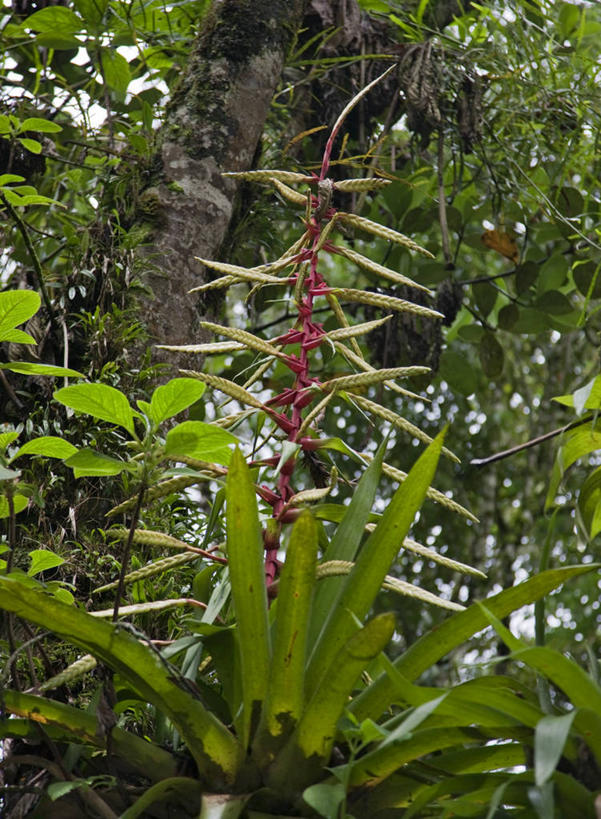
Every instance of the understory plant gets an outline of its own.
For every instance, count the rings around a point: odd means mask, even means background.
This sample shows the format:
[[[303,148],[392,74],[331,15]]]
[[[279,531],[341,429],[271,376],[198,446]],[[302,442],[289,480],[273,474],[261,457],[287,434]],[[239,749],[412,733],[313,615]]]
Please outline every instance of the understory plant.
[[[280,195],[306,209],[303,234],[280,260],[251,269],[203,259],[204,266],[222,275],[202,286],[204,290],[242,282],[284,289],[296,314],[292,328],[270,340],[241,329],[203,322],[203,326],[228,340],[185,347],[192,354],[256,352],[256,369],[245,384],[202,370],[186,370],[134,407],[122,392],[106,385],[79,383],[59,389],[54,398],[70,412],[90,415],[120,429],[114,452],[58,450],[57,439],[44,441],[28,453],[62,458],[80,477],[121,475],[132,495],[109,513],[107,533],[123,543],[120,570],[114,581],[95,590],[89,609],[62,601],[22,571],[7,571],[0,579],[0,607],[9,615],[45,628],[85,652],[72,666],[24,691],[14,684],[2,686],[2,736],[40,745],[38,753],[11,754],[10,765],[43,768],[48,783],[34,816],[57,817],[76,798],[86,814],[129,819],[139,816],[255,817],[490,816],[490,803],[537,815],[540,799],[554,800],[562,816],[592,816],[592,790],[555,768],[561,758],[575,760],[579,735],[587,743],[586,719],[561,722],[553,743],[555,764],[533,769],[537,726],[547,715],[529,688],[505,677],[484,675],[449,688],[432,688],[415,682],[449,652],[486,627],[541,597],[591,566],[550,570],[467,609],[388,575],[400,549],[407,549],[452,571],[478,572],[410,539],[410,526],[427,498],[473,520],[472,514],[431,485],[440,454],[453,459],[440,434],[433,441],[396,413],[364,395],[375,386],[411,397],[395,380],[424,372],[422,367],[373,369],[356,339],[387,319],[353,324],[341,304],[361,304],[412,312],[434,322],[441,316],[430,308],[376,292],[328,285],[324,255],[335,255],[377,277],[412,287],[422,287],[336,240],[338,228],[352,228],[427,254],[401,233],[335,207],[336,191],[377,192],[388,179],[334,181],[328,176],[334,142],[346,116],[371,85],[348,104],[331,131],[318,176],[267,170],[237,175],[273,185]],[[407,475],[384,461],[386,437],[375,452],[355,453],[339,438],[324,437],[319,426],[334,401],[346,401],[375,421],[429,444]],[[384,651],[396,633],[393,613],[370,614],[382,586],[455,611],[441,626],[427,633],[392,662]],[[197,484],[216,489],[212,505],[181,539],[144,525],[154,502]],[[165,431],[166,422],[201,400],[205,384],[242,406],[211,423],[186,420]],[[142,592],[185,563],[191,563],[190,582],[178,597],[147,600]],[[92,697],[77,707],[47,693],[79,685],[95,669],[97,685]],[[183,611],[160,640],[144,631],[149,614]],[[333,462],[327,470],[320,458],[336,452],[364,470],[359,480],[340,477]],[[289,371],[289,387],[272,396],[261,380],[271,367],[281,364]],[[400,484],[383,511],[377,505],[377,488],[382,473]],[[316,319],[315,304],[325,301],[339,326],[328,330]],[[11,552],[19,550],[14,504],[7,502]],[[160,559],[132,567],[133,556],[157,549]],[[349,484],[352,491],[348,504],[325,499]],[[13,646],[6,682],[23,646]],[[247,457],[242,455],[250,429],[256,441]],[[5,474],[7,497],[19,475]],[[96,599],[108,596],[111,606],[97,609]],[[597,739],[588,744],[598,760]],[[290,186],[309,186],[307,195]]]

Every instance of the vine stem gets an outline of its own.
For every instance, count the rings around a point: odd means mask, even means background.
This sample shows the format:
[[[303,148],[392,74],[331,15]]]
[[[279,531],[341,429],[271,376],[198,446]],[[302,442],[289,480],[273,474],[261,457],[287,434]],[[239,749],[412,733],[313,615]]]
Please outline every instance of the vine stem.
[[[121,597],[125,586],[125,578],[128,568],[135,530],[137,526],[146,490],[146,481],[143,480],[139,489],[135,509],[131,520],[128,537],[122,558],[121,567],[112,618],[113,623],[117,622]]]
[[[30,256],[35,273],[37,284],[47,311],[54,336],[56,334],[56,324],[53,307],[45,285],[42,267],[39,258],[31,240],[26,224],[12,205],[4,196],[0,196],[2,202],[9,212],[10,215],[21,234]]]

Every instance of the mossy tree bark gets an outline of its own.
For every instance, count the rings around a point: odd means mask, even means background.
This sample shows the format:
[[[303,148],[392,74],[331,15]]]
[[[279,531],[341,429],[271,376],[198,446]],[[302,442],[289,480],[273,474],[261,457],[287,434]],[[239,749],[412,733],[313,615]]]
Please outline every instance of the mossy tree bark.
[[[225,237],[232,212],[236,185],[232,180],[221,176],[222,172],[249,169],[257,147],[272,97],[280,79],[287,51],[302,21],[307,0],[226,0],[215,3],[194,45],[184,76],[167,109],[166,123],[160,133],[155,165],[157,171],[151,185],[141,196],[155,210],[155,227],[151,244],[145,251],[149,265],[147,281],[155,295],[144,317],[152,342],[171,344],[191,343],[197,339],[198,302],[187,292],[204,281],[203,267],[194,257],[214,258]]]

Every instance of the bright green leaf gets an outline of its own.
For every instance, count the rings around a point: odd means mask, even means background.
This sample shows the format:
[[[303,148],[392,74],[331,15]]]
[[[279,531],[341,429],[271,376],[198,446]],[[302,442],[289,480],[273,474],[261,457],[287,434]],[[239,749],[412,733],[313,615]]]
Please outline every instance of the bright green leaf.
[[[70,9],[62,6],[48,6],[28,16],[23,23],[23,28],[39,32],[57,32],[72,33],[80,31],[82,27],[82,19]]]
[[[6,432],[0,432],[0,452],[4,452],[12,442],[18,439],[19,433],[15,431],[10,431]]]
[[[109,476],[119,474],[127,468],[126,463],[89,449],[81,449],[66,459],[65,464],[74,470],[74,476],[78,478],[86,476]]]
[[[36,117],[32,117],[24,120],[21,124],[20,131],[35,131],[45,133],[56,133],[62,131],[62,127],[57,123],[46,119]]]
[[[17,514],[25,509],[28,504],[28,498],[20,494],[16,494],[13,496],[14,512]],[[7,518],[10,514],[8,501],[5,496],[0,496],[0,518]]]
[[[42,146],[40,142],[32,138],[28,138],[20,137],[18,140],[22,146],[32,153],[36,154],[40,154],[42,150]]]
[[[127,60],[113,48],[100,48],[101,68],[101,72],[107,86],[122,94],[126,92],[131,79],[131,73]]]
[[[63,459],[69,458],[77,452],[77,448],[67,441],[62,438],[54,436],[42,436],[24,444],[11,459],[12,462],[17,458],[26,454],[41,455],[48,457]]]
[[[267,687],[270,659],[270,639],[267,612],[267,597],[263,564],[264,552],[255,491],[250,472],[240,451],[235,449],[229,469],[226,485],[227,554],[229,561],[232,600],[236,617],[239,639],[240,665],[243,687],[243,712],[241,716],[241,740],[244,747],[248,746],[252,721],[258,717]]]
[[[0,294],[0,341],[6,340],[4,334],[6,331],[14,328],[30,319],[40,309],[41,299],[37,292],[30,290],[19,290],[17,291],[7,291]]]
[[[30,334],[18,329],[11,329],[4,331],[0,331],[0,341],[33,345],[37,344],[36,340]],[[13,365],[12,364],[0,364],[0,369],[9,369]],[[20,366],[23,362],[16,362],[15,365]]]
[[[37,549],[29,552],[31,563],[27,572],[28,576],[32,577],[42,572],[62,565],[66,561],[61,557],[50,550],[42,549]]]
[[[206,387],[204,383],[192,378],[175,378],[156,388],[151,399],[151,417],[158,424],[167,419],[176,415],[189,407],[202,397]]]
[[[134,435],[133,411],[125,395],[120,391],[107,385],[94,383],[87,383],[69,386],[61,389],[54,393],[54,398],[66,406],[78,412],[88,414],[94,417],[123,427]]]
[[[227,465],[229,464],[232,454],[230,446],[238,441],[235,436],[219,427],[199,421],[185,421],[170,430],[166,437],[165,454],[172,456],[183,455],[197,459]]]

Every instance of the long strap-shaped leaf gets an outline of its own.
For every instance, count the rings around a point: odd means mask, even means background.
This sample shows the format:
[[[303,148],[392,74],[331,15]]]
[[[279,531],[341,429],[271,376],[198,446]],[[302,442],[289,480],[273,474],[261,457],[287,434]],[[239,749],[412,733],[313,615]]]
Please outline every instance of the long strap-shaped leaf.
[[[303,511],[293,527],[279,584],[276,627],[268,690],[254,753],[259,765],[264,767],[293,730],[301,716],[305,700],[304,689],[304,680],[309,619],[316,577],[316,567],[318,536],[316,521],[309,511]]]
[[[449,652],[489,625],[485,612],[476,602],[464,611],[451,616],[434,630],[418,640],[395,662],[395,666],[408,680],[414,680]],[[599,568],[599,564],[588,564],[584,566],[565,567],[546,571],[518,585],[504,591],[486,600],[486,608],[500,619],[522,607],[533,603],[568,580]],[[398,698],[396,682],[384,673],[352,702],[351,709],[360,722],[368,717],[377,718]]]
[[[0,607],[36,624],[49,628],[63,639],[82,647],[121,675],[144,697],[173,721],[197,763],[201,776],[226,783],[234,781],[241,762],[241,747],[224,725],[205,709],[202,703],[178,685],[177,681],[158,655],[122,628],[98,619],[87,613],[59,601],[43,592],[27,588],[15,578],[0,576]]]
[[[308,691],[312,694],[329,668],[336,654],[357,629],[357,619],[362,622],[370,609],[409,529],[423,501],[434,474],[441,450],[444,433],[441,433],[420,457],[411,470],[406,480],[397,490],[383,515],[379,525],[372,533],[360,551],[353,570],[347,579],[335,604],[331,609],[320,635],[308,671]]]
[[[253,728],[257,725],[268,682],[270,651],[267,600],[263,564],[264,553],[259,520],[255,490],[248,467],[240,451],[236,448],[229,468],[226,486],[227,553],[229,560],[232,599],[236,617],[243,692],[243,706],[239,729],[243,746],[248,746]]]
[[[105,739],[98,734],[97,720],[92,714],[66,704],[42,697],[11,690],[3,690],[2,701],[5,710],[14,715],[27,718],[32,726],[36,722],[42,724],[46,730],[53,727],[61,732],[55,739],[77,743],[84,743],[97,748],[105,748]],[[174,776],[177,770],[177,761],[169,752],[149,742],[116,726],[111,733],[111,752],[133,765],[141,774],[155,781]],[[5,736],[11,735],[11,727],[21,721],[12,719],[4,721],[6,731]],[[39,739],[39,733],[33,737]]]
[[[337,726],[354,685],[361,672],[386,646],[394,633],[395,619],[391,612],[376,616],[352,635],[337,653],[331,671],[309,701],[297,728],[285,747],[276,759],[268,776],[268,783],[277,788],[285,788],[288,792],[302,789],[315,778],[329,758],[336,735]]]
[[[339,560],[353,561],[356,557],[373,504],[381,473],[381,467],[386,447],[386,441],[383,441],[374,458],[362,476],[344,516],[336,528],[335,533],[324,554],[324,561]],[[318,585],[315,594],[311,617],[309,645],[314,645],[333,606],[343,584],[343,578],[332,578]]]

